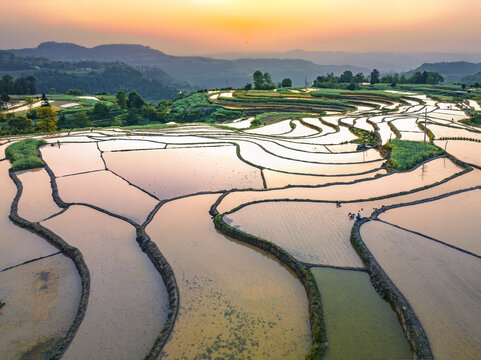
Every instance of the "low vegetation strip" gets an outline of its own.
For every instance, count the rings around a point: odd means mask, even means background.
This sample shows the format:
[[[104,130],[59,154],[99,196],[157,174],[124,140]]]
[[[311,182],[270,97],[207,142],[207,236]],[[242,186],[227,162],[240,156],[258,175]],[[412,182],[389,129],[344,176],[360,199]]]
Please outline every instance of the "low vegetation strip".
[[[418,164],[428,159],[444,154],[444,151],[440,148],[432,144],[421,142],[396,139],[392,139],[384,146],[391,151],[389,163],[389,167],[392,169],[403,171],[409,170]]]
[[[377,144],[378,140],[378,139],[375,132],[371,132],[366,130],[354,127],[350,127],[349,129],[352,133],[358,137],[358,138],[351,141],[353,143],[358,143],[367,145],[371,146],[375,146]]]
[[[32,169],[42,167],[44,166],[44,163],[40,157],[40,154],[38,148],[42,145],[46,144],[45,140],[41,140],[30,138],[28,138],[15,143],[7,147],[5,151],[6,156],[12,164],[12,168],[14,171]]]

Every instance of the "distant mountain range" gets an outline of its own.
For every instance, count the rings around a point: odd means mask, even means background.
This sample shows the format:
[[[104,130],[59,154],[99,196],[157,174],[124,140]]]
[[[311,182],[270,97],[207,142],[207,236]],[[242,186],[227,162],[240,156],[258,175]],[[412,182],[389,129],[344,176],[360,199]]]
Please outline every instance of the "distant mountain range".
[[[293,50],[285,52],[276,52],[232,53],[222,53],[206,55],[212,58],[230,60],[246,58],[267,58],[290,59],[301,59],[310,61],[316,64],[343,64],[354,65],[371,69],[376,68],[382,72],[406,72],[419,66],[424,63],[465,61],[476,62],[481,62],[481,52],[471,53],[449,53],[435,52],[401,53],[373,52],[366,53],[346,52],[336,52],[328,51],[322,52],[316,51]]]
[[[104,91],[113,92],[121,86],[129,90],[135,88],[144,96],[150,98],[171,98],[177,94],[179,90],[188,91],[205,88],[241,87],[252,80],[252,75],[255,70],[270,73],[275,83],[280,82],[284,78],[291,78],[294,86],[304,86],[306,81],[309,85],[318,75],[329,73],[339,74],[346,70],[356,73],[361,72],[367,75],[374,67],[385,73],[392,71],[410,74],[416,71],[435,71],[441,73],[448,82],[464,81],[470,84],[474,74],[481,73],[481,53],[464,54],[446,53],[415,53],[409,54],[377,53],[317,52],[298,50],[280,53],[230,53],[213,55],[225,59],[204,57],[172,56],[146,46],[122,44],[102,45],[90,48],[70,43],[45,42],[34,48],[6,50],[16,56],[14,61],[0,63],[0,72],[27,70],[39,79],[39,89],[44,90],[48,87],[53,87],[60,91],[70,88],[81,88],[86,91]],[[25,59],[24,63],[18,59]]]
[[[481,63],[474,63],[463,61],[459,61],[455,62],[446,62],[430,63],[426,63],[415,69],[411,71],[411,73],[417,71],[434,71],[439,73],[443,75],[446,82],[466,82],[470,83],[470,81],[465,80],[465,78],[476,73],[481,72]]]
[[[51,60],[72,61],[88,60],[112,62],[116,61],[135,66],[144,66],[160,68],[175,78],[191,82],[198,87],[215,88],[231,86],[240,87],[252,81],[252,75],[254,71],[259,70],[271,73],[272,79],[276,82],[288,77],[292,79],[294,85],[300,86],[305,84],[306,78],[309,83],[319,75],[332,72],[338,75],[347,69],[355,73],[361,72],[368,74],[372,69],[355,65],[344,65],[338,61],[334,63],[342,65],[319,65],[307,60],[299,59],[278,59],[274,58],[225,60],[199,57],[172,56],[146,46],[120,44],[102,45],[91,48],[85,47],[70,43],[45,42],[35,48],[7,50],[19,56],[28,56],[43,57]]]

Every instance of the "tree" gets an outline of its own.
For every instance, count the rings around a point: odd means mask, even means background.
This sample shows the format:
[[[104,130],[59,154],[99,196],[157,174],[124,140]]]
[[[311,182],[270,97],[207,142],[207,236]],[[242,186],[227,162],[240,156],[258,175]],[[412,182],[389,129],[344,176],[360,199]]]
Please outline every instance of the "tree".
[[[41,119],[41,120],[38,124],[39,130],[43,132],[52,132],[56,130],[57,130],[57,120],[56,118],[57,114],[55,110],[54,110],[49,106],[44,106],[46,107],[41,107],[37,109],[37,117]]]
[[[72,123],[74,127],[79,128],[87,127],[91,125],[91,123],[86,112],[84,111],[79,111],[75,113],[73,119],[72,118]]]
[[[85,92],[83,90],[79,89],[70,89],[65,93],[68,95],[76,96],[80,96],[85,95]]]
[[[129,108],[133,108],[140,109],[145,103],[144,99],[139,95],[137,93],[135,90],[132,90],[129,94],[128,96],[127,105]]]
[[[8,126],[13,130],[17,132],[24,132],[30,131],[33,129],[34,125],[33,121],[25,116],[15,116],[10,118],[7,122]]]
[[[267,72],[266,71],[263,75],[263,88],[266,89],[274,89],[275,87],[275,86],[271,78],[271,75]]]
[[[31,119],[33,120],[37,118],[37,114],[36,109],[30,109],[26,114],[27,118]]]
[[[351,81],[347,86],[346,88],[349,90],[356,90],[356,83],[353,81]]]
[[[194,110],[186,111],[184,114],[184,122],[194,122],[200,120],[204,115],[204,111],[203,111],[199,109],[192,109]]]
[[[36,85],[37,79],[33,76],[27,76],[26,78],[26,82],[27,90],[25,93],[25,94],[29,94],[31,95],[36,93]]]
[[[344,71],[339,78],[339,81],[345,83],[350,83],[353,78],[353,75],[351,71]]]
[[[253,76],[253,80],[256,91],[257,90],[273,89],[275,88],[275,84],[273,82],[271,78],[271,75],[267,72],[263,73],[265,74],[260,73],[262,72],[258,70],[254,72]]]
[[[13,94],[14,92],[14,86],[13,77],[10,75],[4,75],[1,80],[1,87],[0,91],[7,94]]]
[[[292,80],[290,78],[286,78],[282,80],[281,85],[283,87],[292,87]]]
[[[90,118],[93,120],[104,119],[106,119],[110,117],[110,108],[105,104],[99,101],[100,102],[96,102],[90,114]]]
[[[466,88],[466,84],[463,83],[461,86],[463,90]]]
[[[379,83],[380,80],[379,79],[380,74],[378,70],[376,69],[375,69],[371,72],[370,77],[370,83],[373,85]]]
[[[157,109],[150,105],[145,105],[142,109],[142,116],[147,119],[148,119],[149,122],[166,122],[167,117],[167,113],[164,111],[158,111]]]
[[[365,77],[363,73],[359,73],[354,76],[354,82],[357,83],[362,83],[366,81]]]
[[[252,89],[252,85],[251,83],[247,83],[243,88],[245,90],[250,90]]]
[[[392,75],[387,75],[383,76],[380,80],[381,83],[391,83],[393,82],[393,78]]]
[[[58,118],[57,125],[57,126],[59,129],[69,127],[68,121],[66,116],[65,113],[66,112],[61,112]]]
[[[50,104],[48,99],[45,94],[46,93],[42,93],[41,102],[42,100],[41,107],[50,107]]]
[[[129,109],[129,110],[126,117],[125,116],[126,124],[129,125],[135,125],[140,123],[141,119],[138,113],[133,109]]]
[[[127,105],[127,96],[126,91],[121,89],[122,90],[117,91],[116,95],[117,103],[118,104],[120,108],[125,108]]]
[[[259,90],[263,88],[264,80],[263,75],[261,71],[258,70],[254,72],[253,77],[254,88],[257,90]]]
[[[7,109],[8,107],[8,101],[9,103],[11,99],[10,97],[7,93],[3,93],[0,97],[2,108]]]
[[[160,100],[157,106],[157,109],[158,111],[167,112],[167,111],[172,104],[172,102],[168,100]]]

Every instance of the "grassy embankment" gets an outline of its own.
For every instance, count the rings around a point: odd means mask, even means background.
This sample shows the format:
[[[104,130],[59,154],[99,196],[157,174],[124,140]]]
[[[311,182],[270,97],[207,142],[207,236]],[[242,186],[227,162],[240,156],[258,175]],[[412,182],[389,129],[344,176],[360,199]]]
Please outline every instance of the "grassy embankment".
[[[225,109],[220,106],[210,102],[207,97],[207,94],[198,92],[184,98],[175,100],[172,105],[169,115],[169,120],[179,122],[203,122],[212,123],[218,121],[232,120],[240,117],[243,115],[242,111]]]
[[[388,165],[390,169],[395,170],[406,171],[427,160],[445,153],[442,149],[434,145],[427,143],[415,141],[392,139],[385,146],[390,152],[390,159]]]
[[[14,143],[6,148],[5,152],[7,159],[11,162],[13,171],[32,169],[43,167],[45,163],[41,160],[40,155],[38,148],[42,145],[46,144],[45,140],[41,140],[30,138]]]

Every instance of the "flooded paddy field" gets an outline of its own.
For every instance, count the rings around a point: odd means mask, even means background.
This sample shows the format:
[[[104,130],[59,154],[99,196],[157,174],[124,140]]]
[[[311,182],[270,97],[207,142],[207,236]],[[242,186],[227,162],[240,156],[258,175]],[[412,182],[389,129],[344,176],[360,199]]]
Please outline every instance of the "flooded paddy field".
[[[372,105],[325,116],[315,112],[254,127],[253,116],[223,123],[223,128],[202,124],[132,130],[109,129],[48,136],[40,151],[47,168],[10,172],[11,163],[4,158],[7,140],[0,145],[0,359],[47,358],[58,352],[63,359],[158,359],[304,359],[314,345],[326,346],[325,359],[409,359],[417,356],[400,321],[400,309],[384,300],[375,271],[383,271],[410,305],[436,359],[474,359],[481,351],[481,282],[479,234],[481,170],[467,165],[480,166],[478,142],[448,139],[461,137],[479,141],[479,132],[459,121],[467,116],[453,104],[442,103],[420,94],[409,93],[405,103],[360,99]],[[382,146],[400,134],[402,139],[424,140],[423,123],[426,109],[435,144],[449,153],[416,165],[406,172],[390,169],[389,154]],[[360,234],[372,257],[368,263],[352,245],[351,234],[355,221],[350,214],[372,219],[360,227]],[[376,135],[374,144],[361,146],[352,125]],[[73,325],[76,332],[67,342],[64,354],[58,346]],[[235,91],[211,99],[220,102],[236,97]],[[313,305],[322,306],[322,317],[314,316]],[[233,232],[217,227],[220,218]]]
[[[364,242],[385,272],[410,303],[421,322],[428,336],[434,356],[438,359],[475,359],[481,351],[481,343],[479,335],[481,332],[479,294],[481,287],[481,260],[477,258],[420,236],[377,221],[371,221],[361,227],[361,235]]]
[[[0,309],[0,347],[3,359],[49,359],[55,351],[56,345],[63,339],[75,317],[80,299],[80,279],[74,265],[70,259],[61,254],[57,254],[14,268],[0,272],[0,298],[5,302],[5,306]]]
[[[180,295],[180,310],[171,338],[164,348],[165,359],[193,358],[258,358],[273,357],[279,359],[303,358],[308,352],[311,344],[309,318],[305,293],[300,282],[289,270],[264,254],[224,237],[213,228],[208,209],[219,195],[215,194],[190,197],[170,202],[162,206],[145,230],[170,262],[177,277]],[[191,210],[187,219],[183,214],[186,206]]]
[[[242,231],[275,243],[290,253],[297,259],[305,263],[358,268],[363,267],[362,261],[355,252],[349,241],[352,222],[335,204],[296,202],[264,202],[246,206],[234,212],[225,215],[224,220],[230,225]]]
[[[481,142],[477,142],[456,140],[435,140],[434,143],[438,146],[447,150],[451,154],[455,156],[461,160],[474,165],[481,167]]]
[[[6,160],[0,163],[0,183],[1,187],[0,196],[0,226],[1,230],[0,239],[0,270],[2,270],[34,259],[53,254],[59,252],[56,248],[43,239],[24,229],[18,227],[9,219],[10,207],[17,191],[15,185],[10,178],[8,172],[10,165]]]
[[[329,344],[325,359],[411,359],[411,353],[408,343],[399,325],[396,315],[392,310],[389,304],[381,299],[372,286],[367,273],[358,271],[334,269],[330,268],[315,267],[311,269],[321,292],[325,315],[326,328]]]
[[[72,206],[65,212],[41,224],[65,239],[80,250],[89,269],[91,278],[89,302],[85,316],[72,343],[65,354],[65,359],[106,358],[126,359],[141,358],[149,352],[162,328],[168,311],[168,297],[160,275],[136,243],[134,227],[125,222],[84,206]]]
[[[382,214],[379,218],[386,221],[404,228],[418,232],[475,254],[481,256],[481,244],[479,231],[480,229],[479,219],[481,219],[481,190],[474,190],[465,192],[440,199],[409,206],[405,206],[392,209]]]

